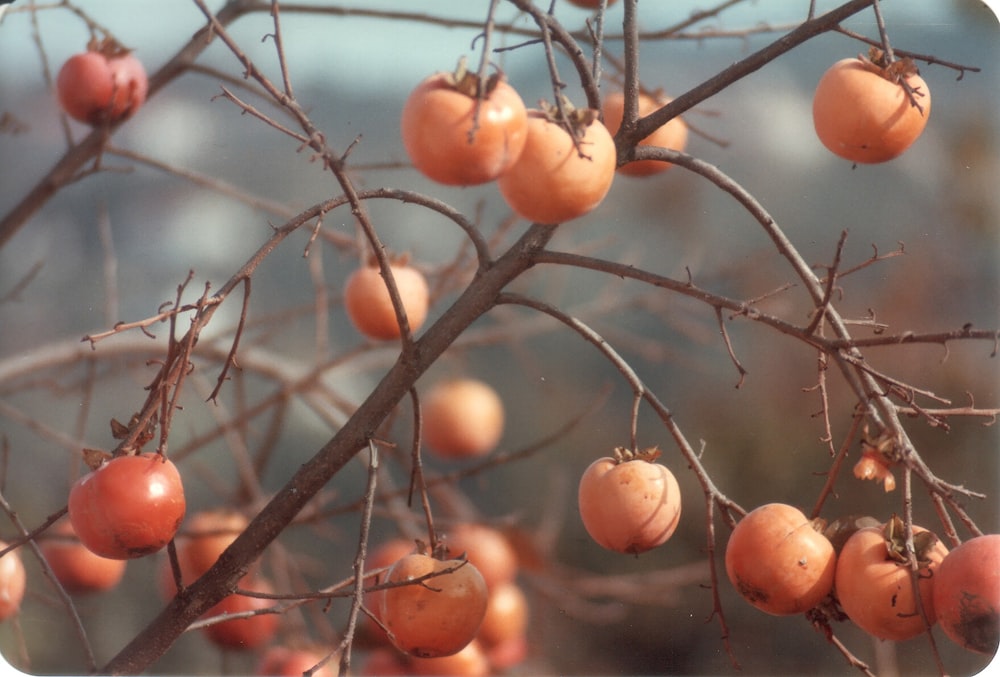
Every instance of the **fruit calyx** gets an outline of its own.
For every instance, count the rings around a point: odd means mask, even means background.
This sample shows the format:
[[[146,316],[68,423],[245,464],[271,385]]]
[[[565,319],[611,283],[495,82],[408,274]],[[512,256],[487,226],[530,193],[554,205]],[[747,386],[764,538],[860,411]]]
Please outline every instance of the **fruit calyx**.
[[[93,52],[101,54],[109,59],[120,58],[131,54],[134,50],[124,46],[111,36],[108,36],[101,39],[94,37],[88,42],[87,49],[89,52]]]
[[[662,454],[658,447],[654,446],[641,450],[634,450],[624,447],[616,447],[613,452],[613,458],[616,464],[633,461],[644,461],[652,463],[656,461]]]
[[[886,52],[878,47],[872,46],[867,55],[858,54],[858,59],[864,63],[871,71],[896,84],[902,84],[909,77],[913,75],[919,75],[919,69],[912,58],[906,57],[890,61]]]
[[[459,58],[455,71],[448,74],[448,84],[457,91],[472,98],[488,98],[495,88],[503,79],[503,72],[498,70],[485,78],[481,78],[477,72],[471,71],[468,67],[467,59],[464,55]]]
[[[538,101],[538,107],[548,121],[563,127],[569,132],[576,142],[582,140],[588,127],[598,119],[599,111],[589,108],[576,108],[566,96],[560,95],[558,104],[551,104],[545,100]]]
[[[926,96],[923,92],[909,84],[909,77],[919,75],[919,69],[913,59],[909,57],[891,60],[886,52],[879,47],[871,46],[867,56],[859,53],[858,58],[868,70],[893,83],[903,88],[910,100],[911,105],[919,110],[923,114],[923,109],[917,98]]]
[[[901,565],[909,565],[906,543],[906,530],[904,521],[896,514],[886,523],[883,530],[888,557]],[[928,556],[938,541],[937,536],[928,530],[913,534],[914,553],[919,568],[924,568],[932,562]]]

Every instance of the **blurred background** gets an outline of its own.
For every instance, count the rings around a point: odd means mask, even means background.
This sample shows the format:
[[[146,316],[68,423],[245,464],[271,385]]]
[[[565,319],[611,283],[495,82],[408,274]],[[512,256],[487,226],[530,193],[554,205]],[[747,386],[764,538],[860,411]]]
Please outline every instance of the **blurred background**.
[[[190,72],[167,86],[114,136],[112,144],[275,204],[261,207],[144,163],[106,154],[106,168],[63,189],[0,250],[0,435],[3,441],[4,496],[26,525],[36,525],[64,505],[81,447],[111,448],[110,418],[125,420],[140,406],[168,328],[113,337],[91,353],[80,337],[153,315],[193,270],[187,301],[224,283],[270,234],[271,225],[340,192],[331,177],[292,141],[221,99],[218,76]],[[839,33],[817,37],[686,114],[695,128],[687,152],[716,165],[757,197],[809,262],[827,266],[845,228],[844,267],[901,249],[905,251],[844,278],[838,308],[848,318],[876,317],[891,333],[998,327],[1000,200],[1000,27],[991,10],[976,0],[911,0],[884,4],[893,46],[982,70],[975,72],[919,64],[935,102],[925,134],[902,157],[883,165],[853,167],[828,153],[814,136],[810,109],[814,84],[831,63],[866,49]],[[576,482],[589,461],[628,441],[631,392],[625,380],[590,346],[549,320],[501,307],[478,323],[420,382],[421,388],[449,375],[466,374],[490,381],[503,396],[509,417],[500,452],[520,450],[577,421],[537,453],[462,480],[456,493],[436,498],[443,522],[471,513],[526,531],[558,566],[522,574],[532,602],[530,654],[521,674],[732,674],[705,576],[705,510],[700,487],[651,411],[640,413],[638,443],[663,448],[686,499],[681,527],[666,545],[636,558],[605,552],[588,538],[576,514]],[[738,318],[726,322],[734,350],[748,372],[742,388],[709,306],[593,272],[546,267],[528,272],[516,287],[580,317],[608,339],[673,413],[689,441],[704,445],[703,462],[720,489],[745,508],[780,500],[811,511],[830,467],[813,352],[776,332]],[[399,110],[411,88],[430,72],[452,69],[461,54],[474,60],[487,3],[454,0],[420,3],[382,1],[333,3],[365,13],[282,13],[286,57],[297,97],[336,150],[349,147],[358,186],[404,188],[435,196],[462,211],[502,242],[519,232],[494,186],[445,189],[408,168],[398,132]],[[271,254],[255,276],[239,392],[253,402],[329,355],[359,355],[325,371],[323,381],[341,399],[320,416],[317,402],[290,401],[260,488],[271,493],[323,444],[394,360],[394,348],[364,345],[338,306],[340,285],[359,260],[356,253],[320,244],[304,259],[308,233],[301,231]],[[678,168],[648,180],[619,177],[601,208],[558,231],[552,245],[634,265],[737,298],[753,299],[796,280],[756,222],[715,186]],[[83,1],[29,13],[17,2],[0,22],[0,112],[12,120],[0,135],[0,213],[7,213],[66,151],[67,141],[46,76],[86,45],[89,33],[75,6],[107,28],[155,73],[204,23],[193,2]],[[777,38],[804,18],[809,2],[737,2],[671,38],[643,41],[639,58],[642,84],[676,96]],[[239,495],[232,440],[197,442],[239,403],[230,390],[217,408],[204,403],[232,334],[241,307],[234,298],[218,312],[203,341],[206,351],[170,440],[185,476],[190,511],[233,501]],[[803,619],[768,617],[742,602],[724,579],[719,585],[734,652],[745,674],[846,674],[855,669]],[[874,367],[960,406],[999,407],[997,359],[988,341],[866,350]],[[926,463],[943,479],[989,495],[966,506],[982,530],[997,533],[998,435],[992,419],[952,417],[947,431],[913,418],[907,427]],[[53,593],[28,555],[30,592],[17,623],[0,626],[3,655],[34,673],[78,673],[83,653]],[[99,664],[111,657],[163,607],[151,584],[160,558],[131,561],[120,589],[77,602]],[[380,235],[394,252],[407,252],[434,276],[462,246],[458,229],[427,209],[392,202],[369,205]],[[279,545],[300,558],[310,584],[323,585],[347,576],[357,537],[356,511],[285,531]],[[541,46],[506,28],[532,29],[531,21],[503,4],[497,19],[495,60],[528,104],[553,97]],[[253,657],[222,654],[196,633],[188,633],[153,667],[156,673],[209,674],[246,672]],[[884,519],[902,510],[902,495],[844,476],[822,514],[868,513]],[[268,75],[278,75],[267,7],[232,24],[231,34]],[[712,2],[640,2],[641,30],[653,33],[675,26]],[[332,481],[322,507],[350,506],[361,494],[365,466],[360,461]],[[804,324],[809,308],[804,290],[794,286],[760,304],[765,311]],[[836,447],[850,428],[854,401],[831,373],[830,422]],[[898,645],[901,674],[934,673],[926,640]],[[963,652],[935,633],[950,674],[975,674],[988,659]],[[197,63],[241,80],[241,67],[218,42]],[[833,628],[862,661],[875,662],[873,643],[846,622]],[[558,0],[554,13],[569,29],[584,31],[590,14]],[[606,14],[607,51],[620,59],[620,2]],[[934,528],[937,520],[927,494],[915,488],[914,521]],[[344,209],[326,215],[324,228],[354,237],[353,217]],[[317,328],[314,312],[317,283],[330,292],[329,319]],[[851,30],[877,37],[870,10],[844,23]],[[580,592],[585,575],[606,576],[608,593]],[[567,61],[559,62],[570,99],[584,101]],[[395,522],[381,514],[374,523],[378,539],[396,534]],[[390,438],[405,448],[409,429],[402,414]],[[334,604],[326,617],[334,628],[345,620],[347,604]],[[445,308],[457,289],[445,287],[431,317]],[[399,463],[386,472],[405,485],[407,469]],[[434,472],[463,468],[429,459]],[[728,531],[718,524],[719,555]],[[260,444],[267,421],[253,429]],[[15,533],[4,519],[0,538]],[[86,131],[70,122],[74,140]],[[820,13],[840,3],[820,1]]]

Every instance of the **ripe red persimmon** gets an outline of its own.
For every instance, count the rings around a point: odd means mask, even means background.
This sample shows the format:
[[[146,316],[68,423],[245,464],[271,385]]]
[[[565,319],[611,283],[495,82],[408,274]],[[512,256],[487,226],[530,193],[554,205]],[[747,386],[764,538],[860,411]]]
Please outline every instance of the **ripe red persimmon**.
[[[485,581],[475,566],[464,560],[439,560],[427,555],[414,553],[400,559],[388,572],[387,582],[402,583],[423,578],[422,582],[385,589],[383,593],[381,615],[391,641],[398,649],[412,656],[426,658],[446,656],[458,653],[475,638],[486,612],[488,590]],[[427,577],[441,571],[448,572]]]
[[[80,479],[71,488],[68,502],[69,518],[81,542],[95,554],[111,559],[127,559],[145,556],[161,549],[172,539],[184,518],[186,504],[180,475],[176,467],[169,459],[153,452],[114,457]]]
[[[278,628],[279,616],[274,613],[259,613],[253,615],[221,621],[203,627],[204,634],[216,646],[227,649],[246,650],[257,648],[269,642],[274,636]],[[268,608],[275,604],[274,600],[234,593],[224,598],[205,613],[205,618],[212,618],[226,614],[242,614]],[[244,579],[241,586],[250,592],[273,593],[273,587],[265,579]]]
[[[457,73],[437,73],[425,79],[411,92],[403,107],[401,125],[403,144],[414,166],[427,177],[442,184],[466,186],[480,184],[494,180],[503,173],[516,161],[524,146],[526,138],[526,109],[518,93],[498,74],[481,83],[478,77],[460,65]]]
[[[59,521],[48,531],[54,538],[43,541],[40,545],[40,549],[57,580],[69,593],[85,593],[105,591],[113,588],[122,580],[126,567],[126,560],[105,558],[93,553],[79,541],[70,521]]]
[[[739,521],[730,536],[725,555],[726,570],[730,581],[743,598],[758,609],[774,615],[790,615],[805,612],[818,604],[831,592],[836,568],[836,555],[830,541],[818,531],[800,510],[786,504],[772,503],[757,507]]]
[[[400,338],[401,333],[388,289],[377,266],[365,265],[352,272],[345,283],[344,294],[345,309],[350,319],[359,332],[370,338],[384,340]],[[422,325],[426,318],[429,305],[429,291],[425,278],[421,272],[401,261],[390,266],[411,331],[416,332]]]
[[[638,452],[617,448],[614,457],[603,457],[593,462],[586,470],[580,480],[578,491],[578,504],[581,518],[588,533],[601,546],[617,552],[635,554],[647,551],[665,542],[675,531],[681,515],[681,498],[678,483],[670,470],[655,461],[660,452],[654,449]]]
[[[479,572],[490,589],[514,580],[518,571],[518,558],[516,550],[501,531],[489,525],[470,522],[463,522],[455,525],[446,531],[444,544],[452,558],[465,557]]]
[[[6,620],[18,612],[25,593],[26,583],[26,572],[18,550],[12,550],[0,558],[0,621]],[[0,540],[0,549],[6,548],[9,544]]]
[[[933,588],[933,604],[940,627],[950,639],[964,648],[989,655],[996,654],[1000,641],[1000,534],[990,534],[971,539],[951,550],[938,567]]]
[[[304,647],[298,648],[279,646],[274,646],[267,649],[258,662],[254,674],[261,677],[301,677],[325,658],[326,654],[320,651]],[[337,677],[339,673],[339,661],[337,656],[333,656],[317,670],[310,673],[311,677]]]
[[[492,387],[481,381],[463,378],[438,383],[431,388],[423,403],[422,409],[424,438],[432,452],[443,458],[467,458],[485,455],[494,449],[502,436],[504,425],[504,409],[502,399]]]
[[[373,590],[364,593],[364,604],[366,608],[374,617],[374,621],[366,615],[359,616],[359,631],[360,639],[367,644],[378,646],[387,643],[388,639],[378,623],[382,621],[381,616],[383,590]],[[370,551],[365,564],[366,572],[390,567],[403,557],[415,552],[415,542],[404,538],[392,538],[377,545]],[[377,578],[369,579],[369,584],[379,583],[385,580],[388,572],[382,572]]]
[[[900,641],[912,638],[924,632],[925,626],[914,597],[901,520],[894,518],[883,526],[862,528],[845,542],[837,560],[835,584],[837,597],[843,610],[854,623],[871,635],[880,639]],[[913,526],[917,560],[920,564],[918,575],[921,605],[929,623],[933,625],[937,619],[932,598],[939,565],[949,551],[932,533],[921,527]]]
[[[476,638],[489,650],[510,640],[525,636],[529,614],[527,597],[519,585],[514,580],[491,587],[486,613]]]
[[[688,127],[680,117],[671,120],[640,141],[639,145],[656,146],[675,150],[683,151],[687,143]],[[621,125],[624,114],[624,94],[620,92],[612,92],[605,97],[602,106],[604,123],[611,135],[616,135]],[[673,167],[671,163],[655,160],[639,160],[620,166],[617,171],[623,175],[642,177],[660,173]],[[641,92],[637,100],[639,117],[645,116],[670,102],[668,98],[657,98]]]
[[[176,544],[178,557],[185,584],[192,582],[214,565],[218,558],[247,527],[250,521],[240,512],[227,508],[216,508],[195,513],[186,522],[184,531],[178,535]]]
[[[922,134],[931,110],[931,98],[925,81],[906,63],[884,69],[857,58],[847,58],[834,63],[819,80],[813,101],[813,116],[815,129],[821,142],[834,154],[857,163],[876,163],[888,161],[902,154]],[[908,91],[900,82],[907,82]]]
[[[528,110],[527,142],[520,156],[511,168],[498,179],[497,185],[508,206],[522,218],[538,223],[554,225],[580,217],[596,208],[606,196],[614,179],[616,163],[616,148],[611,135],[592,110],[579,110],[569,113],[577,142],[550,111]]]
[[[131,52],[109,40],[102,43],[92,43],[87,52],[77,54],[69,58],[61,68],[56,79],[56,89],[59,102],[64,111],[74,119],[96,126],[102,124],[117,122],[134,114],[145,101],[148,88],[148,79],[142,64]]]
[[[198,512],[185,519],[185,528],[175,536],[176,553],[181,575],[181,583],[186,586],[191,584],[211,567],[222,553],[239,535],[248,525],[248,520],[241,512],[227,508],[215,508]],[[163,599],[170,599],[177,593],[177,587],[169,558],[162,558],[159,564],[158,583]]]
[[[485,677],[491,673],[488,658],[482,647],[477,640],[473,640],[457,652],[446,656],[428,658],[412,657],[408,663],[413,675],[418,675],[432,677]]]

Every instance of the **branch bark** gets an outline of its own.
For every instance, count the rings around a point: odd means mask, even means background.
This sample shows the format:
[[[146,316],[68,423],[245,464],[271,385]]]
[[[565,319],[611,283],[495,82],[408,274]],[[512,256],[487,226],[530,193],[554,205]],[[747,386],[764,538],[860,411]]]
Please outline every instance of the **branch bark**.
[[[186,628],[213,605],[236,588],[237,583],[264,549],[317,493],[356,453],[365,448],[377,427],[414,385],[418,379],[471,323],[492,307],[505,286],[534,264],[535,254],[543,249],[555,230],[551,226],[533,225],[500,259],[480,272],[477,278],[444,314],[415,342],[413,350],[396,362],[344,426],[306,463],[298,470],[205,575],[176,596],[160,614],[102,669],[103,674],[135,674],[143,671],[164,654]]]

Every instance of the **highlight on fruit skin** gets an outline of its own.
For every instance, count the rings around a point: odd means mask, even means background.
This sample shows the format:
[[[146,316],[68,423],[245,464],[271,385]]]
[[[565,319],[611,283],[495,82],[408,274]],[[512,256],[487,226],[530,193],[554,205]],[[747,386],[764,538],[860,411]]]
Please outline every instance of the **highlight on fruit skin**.
[[[813,119],[817,136],[824,146],[838,156],[856,163],[869,164],[885,162],[899,156],[911,146],[924,130],[931,110],[931,98],[928,86],[920,76],[914,63],[906,58],[887,65],[881,51],[874,48],[869,56],[843,59],[833,64],[819,80],[813,99]]]

